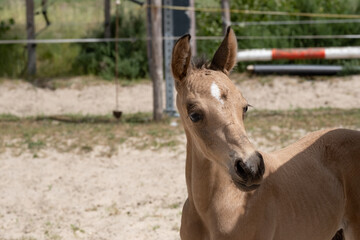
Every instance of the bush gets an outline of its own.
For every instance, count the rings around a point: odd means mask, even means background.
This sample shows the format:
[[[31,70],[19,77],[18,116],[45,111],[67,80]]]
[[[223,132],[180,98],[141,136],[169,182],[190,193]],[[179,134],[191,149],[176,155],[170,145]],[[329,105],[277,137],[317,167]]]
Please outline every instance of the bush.
[[[24,49],[18,45],[6,44],[4,45],[0,45],[0,76],[5,77],[15,77],[19,75],[23,69],[24,63],[24,56],[23,58]],[[11,18],[7,20],[0,20],[0,39],[6,39],[6,35],[16,22]]]
[[[143,78],[147,76],[148,70],[146,43],[144,40],[146,34],[145,19],[143,15],[136,15],[131,12],[125,14],[123,10],[120,10],[119,23],[119,38],[135,37],[139,40],[132,42],[119,42],[119,52],[118,50],[119,61],[117,66],[119,74],[119,77],[130,79]],[[106,79],[110,79],[114,77],[115,71],[115,43],[87,43],[79,45],[81,49],[73,68],[77,68],[80,73],[100,75]],[[100,38],[104,37],[104,32],[102,28],[89,34],[89,36]],[[111,22],[111,36],[115,38],[115,17],[112,17]]]

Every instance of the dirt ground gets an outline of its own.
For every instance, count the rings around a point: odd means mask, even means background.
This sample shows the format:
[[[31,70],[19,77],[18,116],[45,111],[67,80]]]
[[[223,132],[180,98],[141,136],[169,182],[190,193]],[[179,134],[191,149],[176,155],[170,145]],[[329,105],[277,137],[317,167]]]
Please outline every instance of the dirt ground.
[[[185,158],[185,136],[180,136],[182,144],[174,148],[165,147],[155,151],[149,149],[139,150],[128,144],[119,145],[117,154],[107,158],[102,153],[104,147],[98,146],[91,152],[78,154],[47,149],[41,150],[36,157],[29,151],[18,154],[8,151],[0,154],[0,239],[125,239],[179,239],[179,229],[182,205],[186,198],[186,188],[184,176]],[[260,79],[254,78],[239,82],[239,87],[251,105],[259,109],[287,109],[329,107],[342,108],[360,108],[360,75],[321,81],[305,81],[297,78],[279,77]],[[79,87],[75,84],[68,87],[55,90],[37,88],[27,83],[4,81],[0,84],[0,114],[12,114],[20,116],[67,114],[110,114],[114,107],[114,87],[109,84],[98,84],[87,87]],[[141,84],[120,88],[120,109],[126,113],[141,111],[148,112],[152,109],[151,96],[152,92],[150,84]]]
[[[258,109],[285,109],[308,108],[330,107],[339,108],[356,108],[360,106],[360,75],[345,77],[333,77],[328,80],[306,80],[306,78],[275,77],[247,78],[241,81],[238,85],[244,96],[252,106]],[[5,113],[13,114],[19,116],[43,115],[66,114],[70,113],[77,114],[109,114],[115,109],[115,87],[111,84],[93,84],[87,87],[80,85],[78,79],[66,80],[63,81],[72,82],[65,88],[60,88],[53,90],[46,88],[38,88],[28,83],[4,81],[1,85],[0,92],[0,114]],[[149,83],[124,87],[120,87],[119,92],[119,107],[124,113],[145,112],[152,112],[152,85]],[[233,78],[240,78],[237,74]]]

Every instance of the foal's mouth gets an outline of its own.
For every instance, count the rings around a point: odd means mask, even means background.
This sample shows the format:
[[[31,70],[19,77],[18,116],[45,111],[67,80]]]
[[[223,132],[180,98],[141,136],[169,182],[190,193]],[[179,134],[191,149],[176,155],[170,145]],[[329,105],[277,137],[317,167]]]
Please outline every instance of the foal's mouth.
[[[234,179],[233,177],[233,181],[237,188],[238,188],[242,191],[247,192],[255,190],[260,187],[260,184],[256,184],[248,185],[240,180],[238,179]]]

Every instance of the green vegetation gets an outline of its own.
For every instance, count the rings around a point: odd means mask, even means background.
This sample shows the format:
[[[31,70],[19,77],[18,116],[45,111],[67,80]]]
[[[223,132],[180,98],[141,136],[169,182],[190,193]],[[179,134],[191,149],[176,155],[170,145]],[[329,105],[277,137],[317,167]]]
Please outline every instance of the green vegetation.
[[[77,226],[78,225],[72,224],[70,226],[75,236],[76,236],[77,231],[78,232],[85,233],[85,231]]]
[[[138,149],[151,149],[155,151],[165,147],[171,149],[177,148],[185,137],[183,128],[179,119],[166,119],[159,123],[155,123],[150,120],[151,113],[125,114],[120,122],[109,115],[101,116],[66,115],[62,116],[19,118],[7,115],[0,115],[0,129],[2,129],[0,137],[0,152],[10,149],[18,155],[25,151],[30,151],[36,158],[42,149],[50,148],[62,152],[74,152],[80,154],[85,154],[93,151],[97,145],[105,147],[101,154],[105,156],[110,156],[116,153],[119,145],[127,144]],[[248,134],[254,139],[264,139],[273,146],[280,147],[284,146],[303,136],[306,132],[339,126],[356,129],[360,129],[360,109],[312,109],[306,110],[300,109],[291,111],[262,111],[250,110],[245,120],[245,124]],[[170,125],[170,120],[179,123],[176,127]]]
[[[99,75],[106,79],[112,79],[114,76],[115,68],[117,67],[119,75],[119,77],[129,79],[143,78],[147,76],[148,68],[146,49],[146,42],[144,41],[146,29],[145,28],[145,18],[144,14],[135,14],[133,11],[126,14],[123,8],[122,8],[119,15],[119,35],[122,38],[135,38],[140,39],[133,42],[119,42],[118,46],[119,48],[118,54],[119,58],[118,66],[115,66],[115,43],[89,43],[79,44],[80,50],[73,67],[78,70],[82,74],[92,74]],[[103,38],[104,33],[102,28],[88,34],[85,38],[90,37]],[[115,37],[115,17],[112,17],[111,22],[111,37]]]
[[[44,79],[85,74],[95,74],[107,79],[113,78],[114,68],[118,67],[120,77],[126,79],[135,79],[147,77],[148,73],[145,35],[145,9],[137,6],[129,1],[122,1],[120,17],[120,37],[136,37],[142,40],[131,42],[120,42],[119,47],[120,62],[115,67],[114,58],[114,43],[60,44],[38,44],[37,49],[37,78]],[[37,39],[86,38],[103,37],[103,0],[49,0],[48,14],[51,24],[48,28],[41,14],[35,16]],[[360,2],[356,0],[319,0],[315,1],[301,0],[286,0],[282,1],[274,0],[263,1],[253,0],[231,0],[231,9],[269,11],[348,14],[360,15]],[[261,36],[265,37],[276,36],[315,35],[332,35],[357,34],[360,30],[360,23],[335,23],[333,24],[246,26],[233,25],[233,28],[238,36]],[[239,40],[239,49],[262,48],[322,47],[327,46],[360,46],[360,39],[277,39],[263,39]],[[25,5],[23,0],[0,0],[0,39],[26,39],[25,22]],[[19,77],[24,73],[26,64],[26,48],[22,45],[0,45],[0,76],[11,77]],[[222,35],[221,12],[199,11],[196,14],[197,36],[218,36]],[[303,20],[323,20],[328,18],[254,14],[232,13],[231,18],[232,22]],[[220,41],[206,40],[198,40],[198,53],[211,57]],[[320,63],[344,65],[349,67],[360,64],[359,60],[312,60],[305,63]],[[220,8],[219,1],[212,0],[208,1],[202,0],[195,3],[197,8]],[[41,9],[40,0],[35,0],[35,8],[37,13]],[[114,36],[114,14],[115,10],[113,5],[112,10],[112,33]],[[278,61],[278,63],[304,63],[304,61]],[[239,64],[238,70],[243,72],[245,64]]]
[[[15,66],[22,64],[21,55],[21,51],[16,46],[12,45],[6,46],[8,45],[0,45],[0,76],[14,76],[21,70]],[[4,18],[0,19],[0,39],[5,39],[7,35],[15,25],[15,21],[14,18],[10,17],[8,18]],[[0,12],[4,11],[4,7],[0,7]],[[13,65],[14,63],[15,65],[14,67]]]
[[[95,146],[100,145],[106,147],[102,155],[109,156],[117,152],[117,146],[125,143],[129,143],[136,148],[141,149],[150,148],[154,150],[164,147],[175,147],[178,142],[176,137],[183,133],[183,129],[171,127],[169,123],[170,119],[166,119],[159,123],[151,122],[151,113],[125,114],[120,121],[116,120],[112,115],[96,116],[69,115],[61,116],[44,116],[24,118],[19,118],[9,115],[0,115],[0,126],[1,130],[0,141],[0,153],[7,148],[16,150],[19,154],[24,151],[30,151],[36,157],[38,152],[43,149],[48,148],[54,149],[61,152],[73,152],[81,154],[85,154],[93,151]]]
[[[264,1],[252,0],[233,0],[231,3],[231,9],[269,11],[276,11],[296,13],[319,13],[360,15],[360,2],[356,0],[319,0],[315,1],[301,0],[287,0],[283,1],[273,0]],[[360,25],[357,23],[335,23],[333,24],[315,24],[293,25],[263,25],[247,26],[233,25],[233,29],[238,37],[245,36],[275,37],[284,36],[309,35],[337,35],[356,34],[360,32]],[[264,39],[238,40],[238,49],[269,48],[295,48],[318,47],[345,46],[360,46],[360,39],[293,39],[289,38],[281,39],[268,38]],[[221,35],[221,14],[216,12],[199,12],[197,15],[197,34],[208,36]],[[233,13],[231,16],[231,22],[281,21],[318,20],[335,19],[330,18],[287,16],[256,14],[247,14]],[[279,64],[288,63],[325,64],[336,64],[349,66],[360,65],[360,60],[297,60],[293,61],[287,60],[274,62]],[[198,46],[199,52],[211,57],[219,42],[213,41],[198,41]],[[244,71],[246,65],[253,64],[252,62],[238,63],[238,71]]]
[[[36,14],[35,19],[37,39],[52,39],[81,38],[85,36],[96,29],[103,28],[103,1],[83,0],[48,0],[49,4],[48,9],[48,15],[51,23],[50,27],[46,27],[45,20],[41,14]],[[46,79],[56,77],[73,76],[79,74],[79,70],[74,67],[74,63],[80,52],[80,46],[76,44],[64,43],[59,44],[38,44],[36,49],[37,59],[37,78]],[[26,32],[25,28],[26,24],[25,6],[25,2],[21,0],[0,0],[0,5],[4,8],[0,10],[0,19],[14,18],[15,23],[7,33],[3,36],[0,39],[26,39]],[[16,50],[15,52],[11,51],[6,55],[0,53],[0,59],[4,58],[9,64],[8,72],[0,72],[0,76],[13,77],[22,77],[25,70],[27,53],[25,45],[2,45],[6,48],[12,48]],[[34,0],[35,4],[35,13],[41,11],[41,0]]]
[[[160,225],[154,225],[152,229],[154,230],[152,231],[155,231],[160,228]]]
[[[300,109],[289,111],[250,111],[249,117],[245,120],[245,124],[247,131],[253,139],[265,139],[267,143],[262,144],[260,140],[259,145],[268,145],[269,142],[273,143],[277,148],[286,146],[303,136],[308,132],[314,131],[327,128],[342,127],[360,130],[360,109],[355,109],[347,110],[341,109],[321,108],[319,109]]]

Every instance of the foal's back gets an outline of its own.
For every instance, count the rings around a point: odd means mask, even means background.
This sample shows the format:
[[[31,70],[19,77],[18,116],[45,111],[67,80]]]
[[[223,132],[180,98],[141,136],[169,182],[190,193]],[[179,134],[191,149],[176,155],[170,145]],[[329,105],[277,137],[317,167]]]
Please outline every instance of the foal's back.
[[[281,199],[279,204],[283,206],[278,214],[294,214],[297,218],[297,229],[303,225],[305,231],[310,232],[309,225],[309,221],[313,223],[314,231],[322,229],[335,232],[340,228],[344,229],[345,239],[360,239],[360,149],[360,131],[344,129],[332,129],[319,131],[310,134],[286,148],[269,155],[272,162],[269,166],[272,170],[267,180],[268,184],[272,186],[281,186],[274,191],[279,191],[279,196],[287,196],[287,199]],[[291,225],[289,229],[291,232]]]

